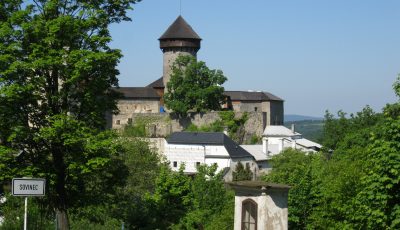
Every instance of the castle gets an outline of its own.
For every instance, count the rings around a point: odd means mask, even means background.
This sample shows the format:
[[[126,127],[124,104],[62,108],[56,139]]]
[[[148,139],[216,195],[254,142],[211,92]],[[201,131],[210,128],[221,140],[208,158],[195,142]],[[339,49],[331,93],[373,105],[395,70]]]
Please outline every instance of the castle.
[[[119,114],[111,116],[110,128],[119,128],[126,124],[132,122],[133,114],[152,113],[150,114],[165,113],[163,96],[167,89],[166,87],[171,75],[171,66],[179,55],[189,55],[196,57],[197,53],[201,46],[201,38],[184,19],[181,15],[177,18],[162,35],[159,39],[161,49],[163,53],[163,76],[144,87],[121,87],[116,90],[123,94],[123,98],[118,102]],[[239,112],[250,112],[261,113],[264,127],[270,125],[282,125],[283,121],[284,107],[282,99],[268,92],[256,91],[225,91],[226,100],[226,104],[221,107]]]

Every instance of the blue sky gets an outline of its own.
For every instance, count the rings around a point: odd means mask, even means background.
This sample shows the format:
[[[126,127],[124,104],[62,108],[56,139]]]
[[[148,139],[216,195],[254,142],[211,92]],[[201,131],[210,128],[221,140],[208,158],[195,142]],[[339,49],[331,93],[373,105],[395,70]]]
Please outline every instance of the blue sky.
[[[400,71],[400,0],[373,1],[367,0],[321,0],[281,1],[259,0],[243,1],[221,0],[182,0],[182,15],[203,40],[197,59],[204,61],[211,69],[221,69],[229,80],[223,86],[228,90],[261,90],[270,92],[285,100],[285,113],[318,116],[322,116],[327,109],[334,113],[341,109],[349,113],[354,113],[369,105],[378,112],[387,103],[394,103],[397,99],[392,89],[392,85]],[[112,47],[121,49],[124,55],[119,66],[120,72],[120,86],[145,86],[162,75],[162,54],[157,40],[179,14],[180,5],[179,0],[144,0],[136,5],[130,14],[133,21],[111,26],[111,33],[113,38]]]

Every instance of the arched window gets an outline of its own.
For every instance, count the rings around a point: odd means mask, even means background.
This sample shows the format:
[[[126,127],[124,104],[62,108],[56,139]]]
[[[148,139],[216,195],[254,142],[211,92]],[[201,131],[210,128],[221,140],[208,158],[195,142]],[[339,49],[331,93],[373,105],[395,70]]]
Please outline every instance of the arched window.
[[[250,199],[247,199],[242,202],[242,230],[256,230],[257,228],[257,211],[258,207],[257,203]]]

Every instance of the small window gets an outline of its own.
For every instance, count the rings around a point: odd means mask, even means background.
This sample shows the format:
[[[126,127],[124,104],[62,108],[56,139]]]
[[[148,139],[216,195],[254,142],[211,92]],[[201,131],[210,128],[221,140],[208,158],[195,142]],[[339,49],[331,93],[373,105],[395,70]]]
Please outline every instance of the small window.
[[[246,168],[250,168],[250,163],[248,161],[246,164]]]
[[[174,161],[173,163],[173,167],[176,168],[177,166],[177,161]]]
[[[132,118],[128,118],[128,124],[132,124]]]
[[[116,120],[116,124],[119,125],[120,125],[120,120]]]
[[[250,199],[246,199],[248,200],[243,201],[242,206],[242,230],[256,230],[257,228],[257,217],[258,207],[257,203]]]
[[[254,111],[257,112],[258,108],[259,107],[254,107]]]
[[[196,167],[200,166],[200,162],[196,162],[196,166],[195,164]]]

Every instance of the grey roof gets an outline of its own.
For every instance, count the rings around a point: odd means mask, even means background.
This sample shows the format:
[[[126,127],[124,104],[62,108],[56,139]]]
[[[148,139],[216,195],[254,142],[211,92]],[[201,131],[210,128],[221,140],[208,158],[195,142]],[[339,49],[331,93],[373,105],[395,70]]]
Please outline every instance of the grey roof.
[[[239,145],[251,154],[253,155],[256,161],[265,161],[271,159],[271,156],[266,156],[268,155],[263,152],[263,145]]]
[[[164,86],[163,77],[160,78],[154,81],[145,87],[156,88],[164,88]]]
[[[189,39],[202,40],[199,36],[192,28],[183,18],[182,16],[178,16],[178,17],[169,27],[159,39],[159,40],[170,39]]]
[[[128,98],[133,99],[137,98],[140,99],[160,99],[160,97],[154,89],[149,87],[121,87],[119,88],[114,88],[114,90],[123,94],[124,98]]]
[[[254,158],[250,153],[245,150],[222,132],[174,132],[167,141],[170,144],[181,144],[204,145],[220,145],[225,147],[231,158],[250,157]]]
[[[268,92],[254,91],[225,91],[224,93],[225,95],[230,97],[232,99],[230,100],[239,101],[282,101],[284,100]]]

